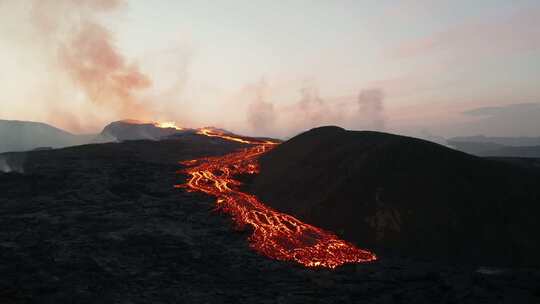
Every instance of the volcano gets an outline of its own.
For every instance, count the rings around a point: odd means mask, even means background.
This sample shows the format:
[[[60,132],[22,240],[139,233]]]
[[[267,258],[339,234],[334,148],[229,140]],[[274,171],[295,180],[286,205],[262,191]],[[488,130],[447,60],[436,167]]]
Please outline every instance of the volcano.
[[[60,149],[0,154],[10,166],[17,163],[21,170],[0,174],[0,303],[107,303],[111,302],[180,303],[268,302],[270,298],[285,303],[338,303],[365,302],[410,303],[505,301],[535,302],[540,294],[540,273],[537,268],[492,268],[488,262],[444,263],[429,255],[418,256],[395,243],[401,255],[391,255],[378,248],[378,230],[360,235],[357,230],[331,225],[338,222],[351,223],[350,219],[364,216],[354,204],[359,201],[325,201],[326,215],[311,218],[297,210],[308,210],[322,198],[345,199],[360,189],[371,189],[377,175],[388,176],[392,171],[402,188],[391,188],[392,183],[375,183],[387,186],[372,200],[382,204],[380,219],[391,223],[394,214],[402,230],[409,219],[395,215],[392,208],[402,211],[388,199],[390,188],[403,196],[405,187],[421,192],[412,172],[426,180],[435,160],[459,166],[455,178],[475,182],[465,170],[470,166],[485,169],[488,174],[526,174],[510,165],[494,163],[418,140],[374,132],[350,132],[336,128],[323,128],[310,131],[286,142],[240,136],[215,128],[179,129],[169,126],[153,140],[127,139],[112,143],[92,144]],[[517,182],[512,191],[530,190],[514,175],[506,178]],[[275,197],[263,181],[284,172],[280,180],[272,179]],[[367,184],[345,183],[364,174],[371,177],[361,180]],[[406,161],[417,165],[399,171],[397,165]],[[473,217],[477,210],[486,211],[479,202],[479,207],[466,206]],[[433,188],[429,194],[448,195],[444,188]],[[435,247],[446,242],[443,230],[438,241],[429,243]],[[459,204],[446,206],[457,214],[464,211]],[[426,205],[409,204],[408,208],[421,212]],[[484,213],[486,224],[497,213]],[[337,162],[335,155],[344,156],[348,162]],[[386,227],[376,218],[375,227]],[[484,257],[501,256],[496,251]],[[136,123],[127,123],[128,127],[138,128]],[[427,163],[419,168],[420,158]],[[535,237],[529,232],[523,232],[524,236]],[[447,183],[457,182],[445,177]],[[283,199],[284,206],[275,198]]]
[[[140,140],[159,140],[169,136],[181,133],[182,129],[178,128],[173,124],[165,124],[162,126],[154,122],[144,122],[130,119],[128,120],[123,120],[111,123],[105,127],[98,137],[102,138],[105,141],[117,141]]]
[[[540,210],[539,171],[510,166],[506,163],[476,157],[433,143],[413,138],[375,132],[348,131],[337,127],[323,127],[314,129],[292,138],[261,157],[259,174],[252,185],[252,191],[273,208],[292,215],[308,223],[336,232],[345,239],[378,251],[452,262],[498,265],[538,265],[540,246],[537,235],[529,232],[540,231],[540,223],[536,220]]]

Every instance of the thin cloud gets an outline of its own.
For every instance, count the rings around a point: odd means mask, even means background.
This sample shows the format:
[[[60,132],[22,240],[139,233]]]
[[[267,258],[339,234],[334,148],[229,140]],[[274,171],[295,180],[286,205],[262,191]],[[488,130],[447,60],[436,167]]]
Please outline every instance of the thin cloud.
[[[463,114],[471,116],[493,116],[513,114],[519,115],[525,112],[532,111],[540,111],[540,103],[521,103],[519,104],[514,104],[505,106],[489,107],[482,107],[470,110],[464,111]]]
[[[454,28],[420,39],[405,42],[390,51],[389,54],[391,58],[408,58],[420,56],[435,52],[443,52],[447,51],[455,53],[461,53],[467,56],[471,56],[475,54],[502,54],[536,50],[540,50],[540,7],[535,7],[527,10],[520,10],[505,17],[481,21],[466,23]]]

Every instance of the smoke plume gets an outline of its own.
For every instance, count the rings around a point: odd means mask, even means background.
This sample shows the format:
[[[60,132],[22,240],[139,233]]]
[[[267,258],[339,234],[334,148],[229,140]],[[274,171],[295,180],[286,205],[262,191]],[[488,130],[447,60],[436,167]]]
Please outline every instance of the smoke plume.
[[[122,0],[82,0],[78,1],[64,0],[51,1],[35,0],[32,4],[32,20],[36,30],[46,37],[47,42],[57,56],[58,66],[85,95],[88,100],[107,109],[126,116],[140,118],[148,116],[148,112],[136,97],[137,90],[148,88],[151,84],[150,79],[140,71],[136,64],[130,63],[119,53],[114,44],[113,36],[107,28],[99,23],[99,14],[115,11],[123,5]]]
[[[357,100],[359,109],[359,118],[369,129],[378,130],[384,130],[386,122],[385,123],[384,106],[383,102],[384,100],[384,94],[382,90],[378,89],[366,89],[360,91],[359,95]]]
[[[303,85],[298,89],[299,97],[296,101],[287,100],[279,101],[271,101],[271,96],[281,95],[266,82],[262,82],[255,88],[256,95],[249,105],[246,110],[246,116],[250,126],[248,133],[257,135],[272,136],[286,138],[312,128],[324,125],[335,125],[354,130],[384,130],[386,126],[384,103],[384,92],[380,89],[373,88],[360,90],[357,96],[353,96],[342,98],[322,98],[316,85]]]
[[[251,128],[258,133],[262,133],[267,132],[271,130],[275,127],[274,124],[276,119],[276,115],[274,105],[266,100],[267,99],[266,94],[268,87],[264,78],[255,88],[255,98],[249,105],[247,111],[247,120]]]
[[[0,1],[0,62],[3,66],[4,75],[0,75],[3,87],[0,97],[0,101],[7,106],[0,109],[0,116],[5,118],[46,122],[73,132],[95,132],[111,121],[126,118],[135,118],[143,120],[155,119],[157,115],[152,103],[143,97],[153,88],[151,77],[142,71],[138,63],[125,57],[116,45],[115,37],[107,20],[117,19],[128,5],[122,0],[25,0],[23,1]]]
[[[7,164],[6,160],[1,156],[0,157],[0,172],[6,173],[11,172],[11,169]]]
[[[131,117],[140,117],[146,115],[144,107],[136,101],[135,92],[140,89],[148,88],[151,83],[148,77],[140,72],[135,64],[128,65],[118,52],[112,47],[110,35],[103,27],[97,24],[89,22],[81,25],[81,28],[67,44],[61,46],[59,50],[60,62],[72,79],[85,93],[89,100],[98,104],[103,104]]]
[[[298,103],[298,107],[300,111],[301,115],[307,124],[312,125],[318,125],[325,121],[329,113],[327,105],[319,95],[319,91],[317,87],[307,86],[300,89],[301,98]]]
[[[24,156],[19,156],[19,159],[15,162],[10,163],[5,155],[0,155],[0,172],[5,173],[15,172],[20,173],[24,173],[23,162],[24,164]]]

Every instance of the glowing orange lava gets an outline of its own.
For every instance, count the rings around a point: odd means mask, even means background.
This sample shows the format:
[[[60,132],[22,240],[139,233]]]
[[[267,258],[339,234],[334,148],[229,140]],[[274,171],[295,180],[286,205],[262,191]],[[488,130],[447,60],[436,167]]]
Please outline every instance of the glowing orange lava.
[[[172,128],[178,130],[183,130],[183,128],[177,126],[175,122],[155,122],[154,124],[156,127],[168,129],[166,128]]]
[[[322,267],[333,268],[348,263],[358,263],[376,260],[376,256],[371,252],[357,248],[353,245],[338,238],[335,234],[302,222],[294,217],[277,211],[265,205],[254,196],[238,190],[241,183],[233,178],[238,174],[255,174],[259,172],[258,157],[273,148],[277,143],[236,137],[218,132],[212,129],[201,129],[198,134],[249,144],[249,147],[227,155],[218,157],[211,157],[181,162],[188,168],[183,171],[191,176],[187,183],[176,187],[202,192],[217,197],[217,208],[231,216],[237,228],[242,229],[249,227],[254,231],[249,238],[251,248],[264,255],[271,258],[284,261],[295,261],[307,267]]]
[[[238,142],[248,144],[252,143],[251,142],[238,137],[235,137],[227,135],[225,133],[215,129],[209,128],[202,128],[197,131],[197,134],[203,135],[211,137],[218,137],[224,139]]]

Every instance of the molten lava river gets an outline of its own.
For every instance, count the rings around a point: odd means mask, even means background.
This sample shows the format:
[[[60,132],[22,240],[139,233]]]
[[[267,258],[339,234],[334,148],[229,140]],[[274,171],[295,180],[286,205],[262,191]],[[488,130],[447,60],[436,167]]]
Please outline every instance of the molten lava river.
[[[246,144],[247,148],[219,157],[211,157],[182,162],[188,168],[181,171],[191,176],[185,184],[175,186],[179,188],[186,188],[191,191],[202,192],[217,198],[217,209],[231,216],[236,227],[240,229],[251,227],[253,232],[249,239],[250,247],[261,254],[274,259],[285,261],[294,261],[308,267],[319,267],[334,268],[347,263],[358,263],[376,260],[376,256],[371,252],[357,248],[353,245],[338,238],[335,234],[302,222],[294,217],[277,211],[267,206],[258,200],[256,196],[243,192],[238,188],[242,183],[234,179],[235,175],[244,174],[257,174],[259,169],[257,160],[259,156],[273,148],[277,144],[269,141],[260,141],[236,137],[211,129],[201,129],[198,133],[202,135],[236,141]]]

